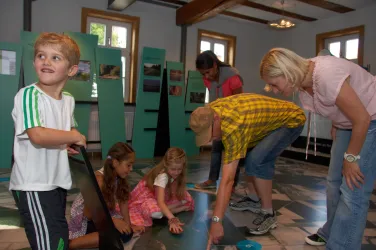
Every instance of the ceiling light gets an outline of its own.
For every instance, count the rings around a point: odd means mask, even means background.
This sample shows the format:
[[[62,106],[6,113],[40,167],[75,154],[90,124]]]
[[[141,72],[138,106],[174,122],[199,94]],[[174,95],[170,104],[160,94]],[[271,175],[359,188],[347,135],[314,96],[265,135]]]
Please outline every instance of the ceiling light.
[[[283,17],[283,18],[273,21],[269,22],[268,25],[273,28],[278,29],[288,29],[293,27],[296,25],[292,21],[287,19],[288,18]],[[284,5],[285,1],[283,0],[281,0],[282,16],[284,13]]]
[[[272,21],[268,23],[269,25],[270,26],[277,29],[286,29],[294,27],[296,25],[293,22],[287,19],[283,18],[281,18],[281,19],[273,21]]]

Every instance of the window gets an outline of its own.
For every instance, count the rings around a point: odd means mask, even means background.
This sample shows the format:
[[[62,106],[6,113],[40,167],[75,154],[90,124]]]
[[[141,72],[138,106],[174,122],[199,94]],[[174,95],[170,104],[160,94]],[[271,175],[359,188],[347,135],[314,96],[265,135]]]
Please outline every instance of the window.
[[[130,65],[126,63],[130,61],[131,52],[129,48],[131,48],[131,28],[132,28],[130,23],[124,23],[103,19],[98,18],[88,17],[87,22],[87,28],[90,34],[98,35],[98,47],[113,48],[121,50],[122,74],[123,94],[124,100],[129,100],[129,90],[130,78],[129,80]],[[92,97],[95,98],[97,97],[97,87],[95,82],[93,82],[93,86]]]
[[[97,35],[98,37],[98,46],[100,47],[118,49],[121,51],[122,72],[123,96],[125,102],[134,103],[135,101],[137,81],[136,80],[137,73],[138,41],[139,17],[132,17],[115,13],[101,11],[83,8],[82,13],[82,32]],[[94,77],[92,97],[97,98],[97,88]]]
[[[342,36],[334,38],[329,38],[325,40],[325,46],[334,56],[348,59],[356,63],[358,63],[358,53],[359,35],[357,34],[353,34],[355,35]]]
[[[317,53],[326,47],[334,56],[344,58],[360,65],[363,66],[363,58],[364,30],[364,26],[359,26],[357,27],[349,28],[347,29],[330,32],[319,34],[316,37],[316,49]]]
[[[235,61],[236,37],[219,33],[208,31],[202,30],[198,30],[198,39],[197,52],[198,54],[204,51],[209,50],[213,51],[217,55],[218,59],[229,64],[233,66]],[[206,92],[205,103],[209,103],[209,93],[207,89]]]

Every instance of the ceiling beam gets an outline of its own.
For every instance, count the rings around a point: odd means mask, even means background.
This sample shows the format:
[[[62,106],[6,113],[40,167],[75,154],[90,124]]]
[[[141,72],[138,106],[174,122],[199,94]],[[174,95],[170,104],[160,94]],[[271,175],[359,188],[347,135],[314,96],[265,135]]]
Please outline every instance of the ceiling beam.
[[[198,0],[194,0],[182,6],[181,8],[177,9],[176,16],[176,25],[187,25],[196,23],[210,18],[218,14],[219,14],[227,9],[242,3],[246,2],[248,0],[204,0],[206,1]]]
[[[187,2],[179,0],[157,0],[159,1],[169,3],[180,5],[184,5],[188,3]]]
[[[334,12],[341,13],[345,13],[349,12],[354,11],[354,9],[338,4],[322,0],[296,0],[300,2],[301,2],[318,7],[329,10]]]
[[[271,7],[257,3],[248,1],[247,1],[242,4],[244,6],[261,10],[268,12],[285,16],[292,18],[301,20],[306,21],[315,21],[318,19],[314,18],[305,16],[294,13]]]
[[[236,18],[241,19],[248,21],[256,22],[264,24],[268,24],[268,20],[266,20],[249,16],[240,14],[233,12],[228,11],[224,11],[220,13],[221,15],[228,16]],[[183,1],[177,0],[159,0],[157,1],[162,2],[174,4],[182,6],[187,4],[188,3]]]
[[[221,13],[220,14],[228,16],[242,19],[254,22],[256,22],[264,24],[268,24],[269,21],[267,20],[257,18],[245,15],[240,14],[233,12],[228,11],[224,11]]]

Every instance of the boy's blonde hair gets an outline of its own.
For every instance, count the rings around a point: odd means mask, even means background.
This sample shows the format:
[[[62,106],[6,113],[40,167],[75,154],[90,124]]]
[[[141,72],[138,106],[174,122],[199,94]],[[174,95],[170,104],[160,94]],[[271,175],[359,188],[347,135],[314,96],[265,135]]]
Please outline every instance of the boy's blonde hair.
[[[68,61],[69,63],[69,67],[80,64],[79,63],[80,57],[80,50],[76,42],[68,36],[67,35],[55,33],[45,32],[46,33],[41,33],[37,39],[34,45],[34,57],[36,56],[38,52],[38,48],[41,46],[49,45],[56,46],[57,50],[59,50]]]
[[[171,196],[171,183],[170,181],[171,177],[168,173],[168,168],[173,164],[181,164],[183,168],[182,172],[176,180],[177,184],[177,188],[176,195],[179,200],[184,199],[186,187],[186,172],[187,158],[185,153],[183,149],[173,147],[168,149],[163,158],[161,162],[155,167],[148,172],[145,176],[146,184],[150,191],[154,191],[154,182],[157,176],[162,173],[167,173],[169,180],[166,189],[169,199]]]
[[[301,82],[302,83],[309,68],[309,60],[302,57],[298,55],[294,52],[284,48],[274,48],[267,52],[261,61],[260,68],[260,76],[262,79],[283,76],[287,79],[287,82],[295,87],[300,87]]]

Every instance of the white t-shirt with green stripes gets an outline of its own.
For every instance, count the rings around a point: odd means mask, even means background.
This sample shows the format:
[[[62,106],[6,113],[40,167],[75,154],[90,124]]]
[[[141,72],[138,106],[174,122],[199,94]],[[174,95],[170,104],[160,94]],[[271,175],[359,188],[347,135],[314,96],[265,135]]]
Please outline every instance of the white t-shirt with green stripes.
[[[27,135],[26,130],[35,127],[42,127],[68,131],[77,126],[74,117],[74,112],[75,102],[73,96],[63,91],[62,100],[57,100],[49,96],[34,84],[20,89],[14,99],[14,107],[12,113],[15,126],[14,151],[14,157],[15,161],[13,167],[10,180],[10,190],[29,191],[47,191],[55,189],[59,187],[70,190],[72,183],[68,160],[67,145],[53,146],[48,148],[33,144]]]

